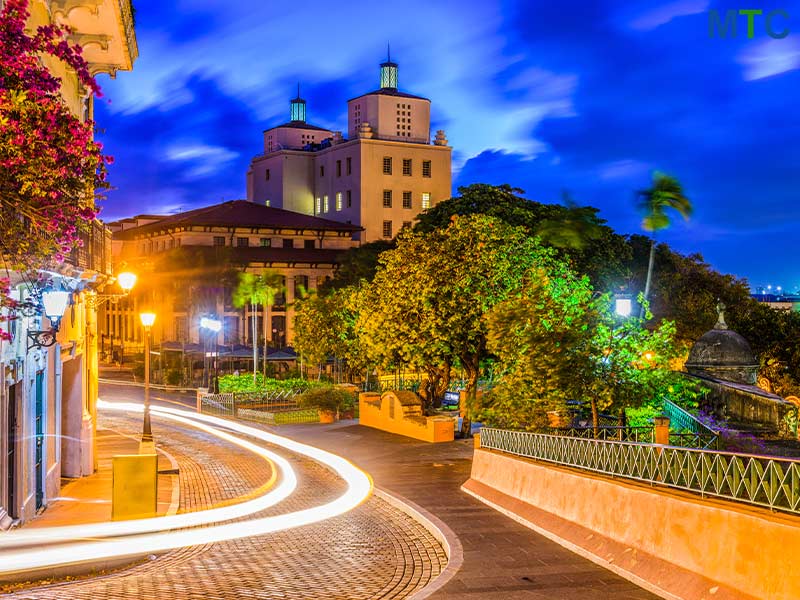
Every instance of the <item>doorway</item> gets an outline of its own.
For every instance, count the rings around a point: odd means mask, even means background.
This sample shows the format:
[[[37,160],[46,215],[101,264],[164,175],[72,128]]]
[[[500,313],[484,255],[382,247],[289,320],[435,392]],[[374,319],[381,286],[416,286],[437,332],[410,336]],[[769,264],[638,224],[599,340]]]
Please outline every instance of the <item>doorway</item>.
[[[44,473],[45,469],[44,460],[44,444],[45,438],[44,429],[45,425],[44,404],[44,371],[37,371],[35,381],[35,502],[37,511],[41,509],[44,505],[44,492],[45,480]]]
[[[10,517],[17,518],[18,514],[17,497],[17,487],[16,483],[17,477],[16,458],[17,428],[18,411],[17,406],[17,394],[19,383],[9,387],[8,409],[7,422],[7,451],[6,456],[7,478],[6,485],[7,489],[6,508]]]

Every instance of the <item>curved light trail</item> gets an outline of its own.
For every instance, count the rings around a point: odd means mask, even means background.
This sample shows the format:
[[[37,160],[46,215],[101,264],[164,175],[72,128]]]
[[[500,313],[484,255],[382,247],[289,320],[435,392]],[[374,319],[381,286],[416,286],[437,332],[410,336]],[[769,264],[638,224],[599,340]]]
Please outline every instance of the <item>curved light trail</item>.
[[[259,489],[272,488],[268,492],[248,501],[226,506],[188,513],[133,520],[53,527],[15,531],[5,536],[0,536],[0,548],[15,547],[36,543],[127,535],[198,526],[241,518],[272,507],[286,498],[297,488],[297,478],[289,462],[272,451],[203,423],[173,414],[159,414],[164,418],[191,426],[246,449],[263,458],[274,467],[272,477]],[[110,410],[143,413],[142,405],[131,403],[106,403],[98,401],[99,407]],[[281,482],[273,488],[279,471],[281,475]]]
[[[238,423],[174,408],[152,407],[152,414],[198,425],[200,421],[231,430],[287,449],[310,458],[328,467],[346,482],[348,487],[345,493],[331,502],[308,509],[284,514],[186,530],[134,534],[118,539],[113,538],[94,541],[73,541],[60,544],[53,548],[27,549],[10,553],[0,553],[0,574],[54,566],[157,552],[188,546],[267,534],[319,522],[348,512],[368,498],[372,490],[372,482],[369,476],[346,460],[329,452]],[[108,409],[130,410],[131,406],[140,411],[140,405],[120,405],[103,402],[98,406]]]

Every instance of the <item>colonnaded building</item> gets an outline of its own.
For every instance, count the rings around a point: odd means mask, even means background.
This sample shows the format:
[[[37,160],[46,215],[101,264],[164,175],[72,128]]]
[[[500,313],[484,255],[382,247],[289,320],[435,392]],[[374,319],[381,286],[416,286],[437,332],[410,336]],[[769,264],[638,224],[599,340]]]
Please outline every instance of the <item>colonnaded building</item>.
[[[431,103],[429,99],[398,91],[398,65],[390,60],[380,65],[380,89],[348,100],[348,136],[309,123],[306,119],[306,102],[299,96],[291,101],[290,121],[264,131],[264,153],[253,158],[247,176],[247,200],[256,203],[361,226],[364,230],[361,241],[393,238],[402,227],[411,225],[417,214],[451,196],[451,151],[443,131],[439,130],[431,144],[430,127]]]
[[[250,355],[236,346],[258,344],[278,349],[293,345],[293,303],[301,290],[312,291],[333,274],[343,252],[364,242],[393,239],[401,228],[411,226],[418,214],[451,196],[451,149],[442,130],[431,140],[430,128],[431,100],[398,90],[398,65],[389,59],[380,66],[380,88],[348,101],[348,136],[307,122],[306,103],[299,95],[291,101],[290,121],[263,131],[264,152],[253,159],[247,174],[247,201],[231,201],[175,215],[141,215],[113,223],[116,272],[126,268],[140,272],[140,284],[130,298],[105,306],[99,320],[103,331],[100,342],[101,353],[115,360],[141,352],[142,330],[138,323],[138,312],[146,308],[159,314],[152,333],[163,357],[176,351],[187,357],[182,363],[186,382],[195,375],[189,354],[203,354],[204,333],[199,326],[201,316],[212,316],[224,322],[216,342],[229,347],[229,354]],[[282,289],[270,306],[236,308],[233,301],[234,283],[227,268],[255,274],[272,273],[280,278]],[[257,339],[250,333],[255,318]]]

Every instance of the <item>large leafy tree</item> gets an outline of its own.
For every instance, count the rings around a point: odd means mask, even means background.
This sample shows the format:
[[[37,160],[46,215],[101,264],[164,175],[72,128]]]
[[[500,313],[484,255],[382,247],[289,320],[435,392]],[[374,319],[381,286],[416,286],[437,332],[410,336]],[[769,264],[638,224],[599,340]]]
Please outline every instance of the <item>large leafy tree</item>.
[[[682,187],[676,178],[656,171],[653,176],[652,187],[637,192],[637,201],[638,207],[643,216],[642,227],[645,231],[652,232],[654,237],[651,241],[647,274],[644,292],[644,300],[648,301],[652,277],[656,248],[655,234],[659,231],[668,228],[671,222],[670,220],[669,211],[676,212],[685,219],[689,218],[693,211],[692,203],[685,195]]]
[[[67,42],[67,28],[54,25],[42,26],[32,33],[26,32],[26,22],[29,16],[27,0],[5,0],[0,15],[0,222],[2,251],[8,267],[22,271],[34,271],[50,263],[59,262],[79,243],[81,233],[95,219],[97,194],[106,188],[106,166],[112,159],[103,155],[101,144],[93,140],[93,122],[83,122],[72,113],[60,95],[61,81],[47,70],[42,61],[42,56],[59,60],[76,74],[79,82],[91,94],[99,95],[99,88],[90,73],[79,47]]]

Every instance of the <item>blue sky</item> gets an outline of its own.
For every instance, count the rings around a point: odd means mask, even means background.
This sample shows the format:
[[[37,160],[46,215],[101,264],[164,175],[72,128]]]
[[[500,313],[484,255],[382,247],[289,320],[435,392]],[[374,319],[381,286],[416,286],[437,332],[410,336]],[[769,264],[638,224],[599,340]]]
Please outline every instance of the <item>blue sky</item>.
[[[245,196],[245,173],[251,157],[262,150],[262,129],[288,119],[288,102],[300,80],[311,122],[346,132],[346,99],[378,87],[378,66],[391,40],[393,57],[400,65],[400,89],[432,98],[432,129],[445,129],[454,151],[454,187],[474,182],[509,183],[525,190],[527,198],[556,203],[567,189],[578,203],[594,205],[619,232],[638,233],[640,220],[634,209],[634,191],[647,186],[654,169],[679,177],[697,210],[690,223],[680,221],[659,237],[685,253],[700,253],[717,269],[748,278],[753,286],[769,284],[800,288],[800,201],[800,111],[793,109],[800,86],[800,6],[759,0],[758,8],[788,10],[791,33],[783,39],[770,39],[757,19],[754,38],[746,38],[744,16],[736,40],[708,37],[708,9],[742,8],[736,3],[705,0],[530,1],[405,1],[401,3],[357,3],[194,0],[135,0],[140,57],[133,71],[100,80],[105,94],[95,107],[106,149],[117,158],[110,172],[115,189],[104,204],[103,218],[110,219],[146,212],[171,212]]]

